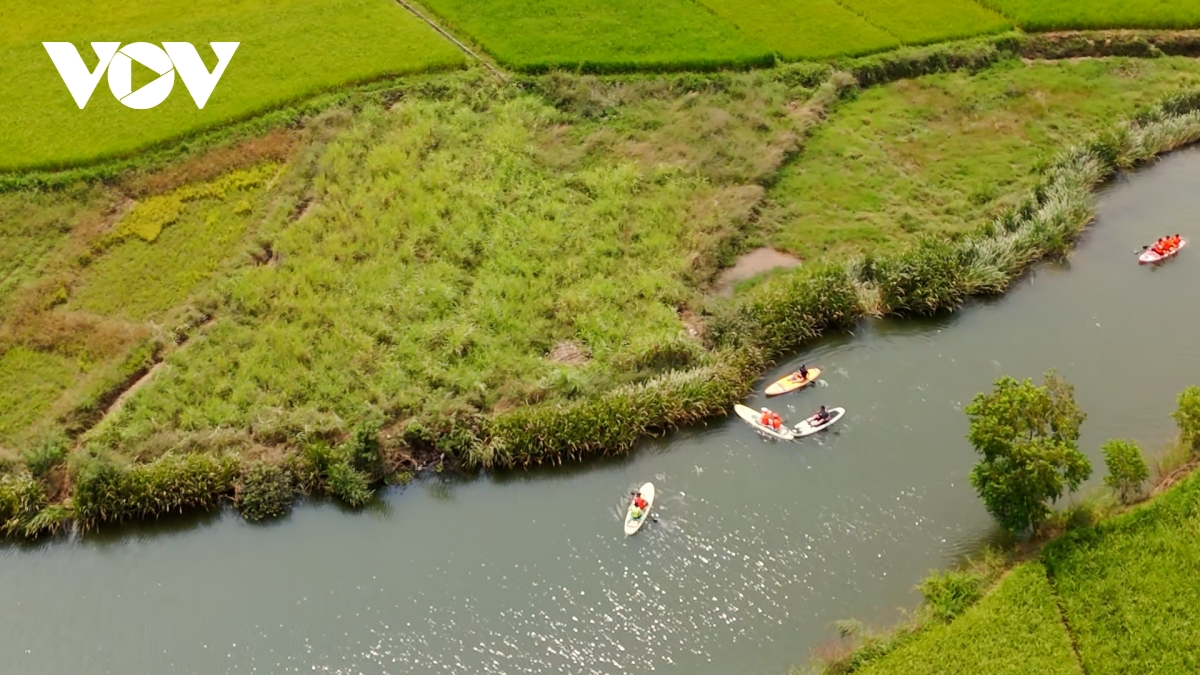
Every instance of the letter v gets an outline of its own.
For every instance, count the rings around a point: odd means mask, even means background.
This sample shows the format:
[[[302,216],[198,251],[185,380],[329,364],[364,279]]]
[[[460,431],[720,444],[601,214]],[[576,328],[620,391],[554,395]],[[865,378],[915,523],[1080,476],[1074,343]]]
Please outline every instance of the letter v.
[[[203,109],[206,103],[226,69],[230,60],[240,44],[236,42],[212,42],[210,45],[218,60],[217,65],[210,74],[194,46],[185,42],[163,42],[163,47],[174,64],[176,70],[199,108]]]
[[[71,42],[44,42],[43,45],[79,108],[83,110],[104,73],[120,46],[120,42],[93,42],[91,45],[99,60],[94,72],[89,72],[78,51]]]

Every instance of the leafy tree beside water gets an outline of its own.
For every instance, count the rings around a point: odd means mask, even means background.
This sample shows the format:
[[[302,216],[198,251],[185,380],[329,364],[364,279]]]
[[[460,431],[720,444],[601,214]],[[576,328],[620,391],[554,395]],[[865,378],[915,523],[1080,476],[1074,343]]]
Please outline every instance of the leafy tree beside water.
[[[1019,382],[1011,377],[1003,377],[995,381],[992,392],[978,394],[965,409],[970,419],[968,438],[982,458],[971,472],[970,478],[988,511],[1010,532],[1021,532],[1042,523],[1050,513],[1050,503],[1075,490],[1092,472],[1089,460],[1078,448],[1079,429],[1086,416],[1074,400],[1073,387],[1051,370],[1045,374],[1043,385],[1036,385],[1028,379]]]
[[[1110,439],[1101,447],[1108,473],[1103,482],[1118,493],[1122,502],[1128,504],[1141,494],[1141,486],[1149,478],[1149,469],[1138,446],[1132,441],[1117,439]]]

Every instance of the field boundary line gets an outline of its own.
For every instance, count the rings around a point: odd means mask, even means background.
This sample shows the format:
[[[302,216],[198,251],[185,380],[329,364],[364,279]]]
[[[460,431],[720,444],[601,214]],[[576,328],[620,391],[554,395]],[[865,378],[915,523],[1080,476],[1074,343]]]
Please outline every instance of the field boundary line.
[[[1072,628],[1061,596],[1058,590],[1055,576],[1049,563],[1043,559],[1043,566],[1048,584],[1053,595],[1063,628],[1067,635],[1079,672],[1083,675],[1088,675],[1087,669],[1083,661],[1076,636]]]
[[[507,81],[508,77],[487,60],[483,58],[434,21],[423,14],[414,6],[406,0],[396,0],[396,2],[454,44],[462,51],[482,64],[487,68],[502,81]]]
[[[873,21],[863,12],[851,6],[846,5],[840,0],[833,0],[834,4],[863,20],[866,24],[875,28],[883,32],[897,40],[899,48],[910,46],[895,33],[885,26],[879,25]]]

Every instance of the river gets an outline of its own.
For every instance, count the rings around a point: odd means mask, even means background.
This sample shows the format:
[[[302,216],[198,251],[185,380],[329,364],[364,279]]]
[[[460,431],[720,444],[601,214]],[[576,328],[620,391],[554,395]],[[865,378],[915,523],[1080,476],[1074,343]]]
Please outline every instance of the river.
[[[1199,249],[1156,269],[1136,265],[1136,252],[1162,232],[1200,235],[1192,225],[1200,211],[1200,150],[1181,151],[1102,190],[1097,224],[1088,230],[1069,264],[1043,264],[1003,298],[974,303],[950,317],[931,321],[879,321],[811,346],[802,359],[824,370],[822,386],[776,399],[775,407],[795,421],[822,404],[849,409],[837,429],[796,443],[767,443],[734,417],[642,444],[631,456],[554,469],[468,479],[433,477],[385,494],[378,508],[355,515],[328,503],[303,504],[282,522],[255,526],[224,512],[0,551],[0,662],[7,673],[63,675],[153,673],[644,673],[780,675],[834,635],[833,620],[853,617],[884,626],[920,600],[913,587],[926,574],[977,550],[996,531],[965,478],[976,457],[965,440],[963,405],[1000,375],[1035,377],[1054,366],[1072,383],[1087,414],[1082,442],[1095,467],[1094,485],[1104,473],[1098,445],[1111,436],[1135,438],[1151,449],[1171,434],[1175,394],[1200,381]],[[658,486],[657,520],[629,539],[620,530],[626,494],[647,479]],[[766,374],[764,385],[801,362],[798,357]]]

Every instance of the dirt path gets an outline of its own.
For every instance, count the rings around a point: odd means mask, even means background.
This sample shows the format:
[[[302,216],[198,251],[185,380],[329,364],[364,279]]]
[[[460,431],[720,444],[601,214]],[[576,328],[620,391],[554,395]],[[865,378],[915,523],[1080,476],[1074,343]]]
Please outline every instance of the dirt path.
[[[718,295],[727,296],[732,295],[735,283],[750,279],[760,274],[774,269],[799,267],[802,263],[801,259],[789,254],[778,251],[769,247],[763,247],[740,256],[735,264],[723,272],[718,278],[715,290]]]

